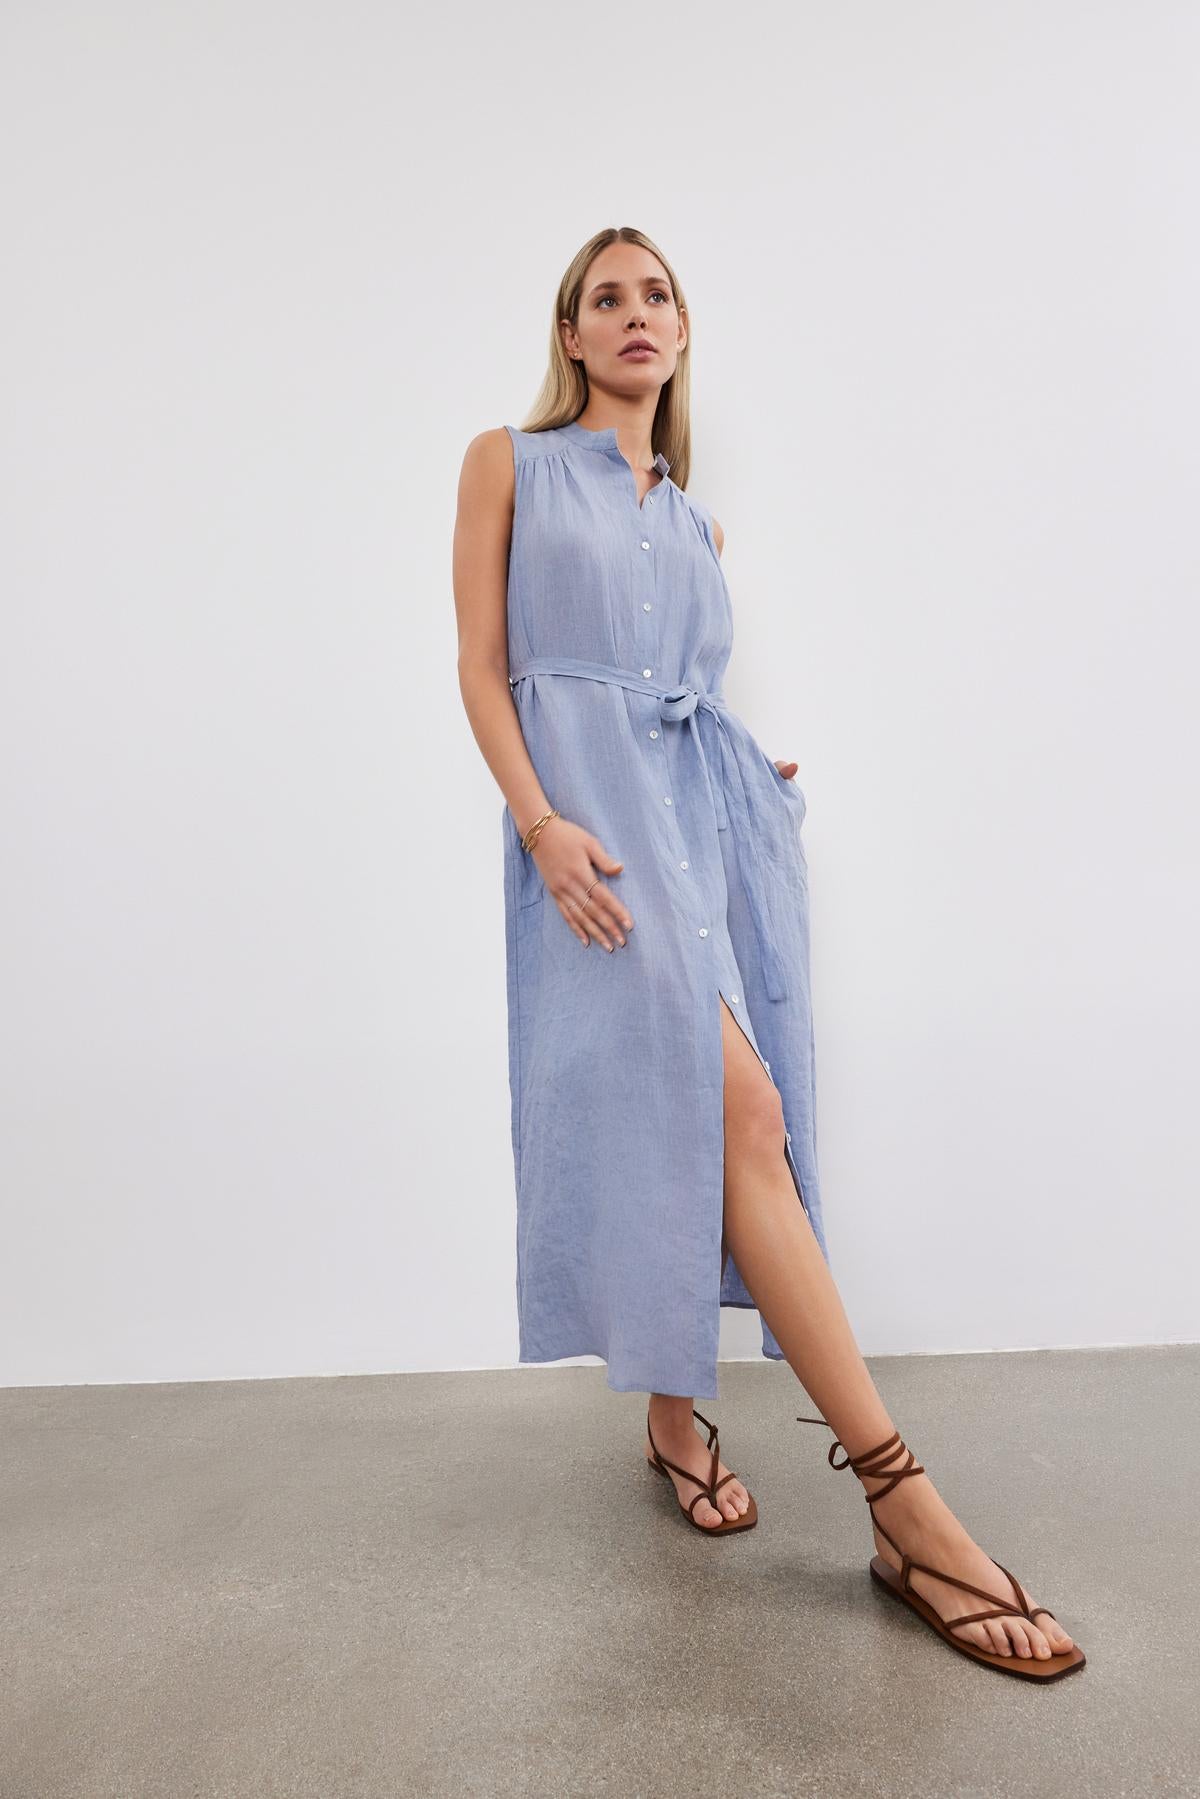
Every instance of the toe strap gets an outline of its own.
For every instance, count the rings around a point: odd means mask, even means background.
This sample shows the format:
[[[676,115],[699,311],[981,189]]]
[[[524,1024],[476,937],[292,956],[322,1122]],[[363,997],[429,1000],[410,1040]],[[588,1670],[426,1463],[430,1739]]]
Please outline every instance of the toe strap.
[[[1000,1617],[1021,1617],[1031,1622],[1039,1613],[1053,1618],[1054,1614],[1044,1607],[1038,1607],[1028,1613],[1018,1613],[1013,1607],[1005,1607],[966,1615],[950,1620],[943,1620],[946,1630],[952,1630],[964,1625]]]
[[[663,1471],[670,1470],[688,1480],[696,1483],[701,1489],[685,1509],[689,1516],[693,1516],[695,1506],[703,1498],[714,1504],[717,1492],[729,1482],[738,1478],[735,1472],[730,1472],[720,1479],[716,1478],[720,1462],[718,1428],[714,1424],[693,1408],[693,1414],[708,1430],[709,1434],[706,1446],[712,1457],[708,1485],[704,1483],[699,1476],[670,1461],[659,1453],[650,1430],[649,1413],[647,1417],[647,1430],[656,1465]]]
[[[927,1565],[918,1563],[905,1556],[902,1580],[907,1587],[909,1573],[914,1568],[939,1580],[988,1601],[993,1609],[968,1615],[952,1620],[944,1620],[947,1629],[992,1617],[1007,1616],[1019,1617],[1031,1622],[1037,1612],[1047,1612],[1047,1608],[1039,1607],[1034,1613],[1029,1610],[1027,1597],[1013,1574],[998,1562],[994,1564],[1009,1580],[1018,1601],[1016,1605],[1004,1602],[996,1595]]]
[[[689,1515],[693,1514],[694,1507],[701,1499],[707,1499],[710,1503],[714,1503],[718,1490],[728,1482],[738,1477],[733,1473],[729,1473],[714,1485],[696,1494],[687,1508]]]

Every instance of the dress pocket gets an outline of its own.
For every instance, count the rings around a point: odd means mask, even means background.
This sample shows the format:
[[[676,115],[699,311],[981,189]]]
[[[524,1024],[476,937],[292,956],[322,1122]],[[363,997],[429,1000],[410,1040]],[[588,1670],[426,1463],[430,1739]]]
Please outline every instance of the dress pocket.
[[[508,891],[512,894],[515,911],[521,912],[543,901],[546,893],[545,883],[533,857],[523,849],[515,821],[506,806],[504,810],[505,838],[505,851],[508,868]]]
[[[767,834],[770,839],[768,855],[778,877],[789,887],[794,881],[807,886],[807,862],[801,831],[807,807],[805,795],[794,780],[783,777],[760,745],[760,752],[767,771],[772,792],[774,828]]]
[[[789,805],[795,808],[797,825],[803,821],[807,808],[806,797],[794,778],[789,779],[781,775],[771,758],[760,749],[763,760],[768,771],[775,791],[780,794]]]
[[[546,894],[545,883],[531,856],[518,848],[518,854],[522,856],[524,863],[524,876],[518,903],[519,909],[523,912],[543,902]]]

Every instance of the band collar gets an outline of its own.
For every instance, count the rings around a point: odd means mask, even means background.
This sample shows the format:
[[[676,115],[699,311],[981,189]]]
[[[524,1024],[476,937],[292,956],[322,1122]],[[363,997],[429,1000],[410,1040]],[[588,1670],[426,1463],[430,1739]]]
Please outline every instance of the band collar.
[[[575,420],[558,429],[572,441],[590,449],[625,459],[619,447],[617,429],[613,427],[592,431]],[[655,456],[652,466],[664,477],[668,474],[671,464],[660,451]]]

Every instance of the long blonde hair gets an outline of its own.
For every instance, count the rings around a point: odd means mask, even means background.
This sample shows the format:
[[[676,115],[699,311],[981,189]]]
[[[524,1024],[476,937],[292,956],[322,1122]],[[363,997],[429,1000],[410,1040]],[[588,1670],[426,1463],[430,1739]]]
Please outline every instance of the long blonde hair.
[[[584,364],[571,358],[565,348],[558,321],[568,319],[577,326],[583,287],[590,264],[601,251],[616,242],[636,244],[651,252],[664,267],[678,311],[687,311],[680,283],[665,256],[652,240],[635,227],[615,227],[599,231],[581,247],[568,265],[557,292],[551,327],[549,365],[530,413],[520,428],[532,432],[558,428],[573,421],[586,406],[589,390]],[[688,343],[678,355],[675,371],[662,387],[651,431],[652,451],[663,454],[670,464],[671,480],[685,489],[690,465],[690,380],[691,318],[687,315]]]

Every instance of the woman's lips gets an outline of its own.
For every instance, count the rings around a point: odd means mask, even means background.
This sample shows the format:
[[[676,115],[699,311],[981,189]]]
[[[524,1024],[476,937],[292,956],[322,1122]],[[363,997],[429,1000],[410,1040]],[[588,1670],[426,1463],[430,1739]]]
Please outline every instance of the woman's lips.
[[[621,357],[633,360],[643,360],[648,359],[657,353],[653,348],[645,345],[634,345],[621,352]]]

